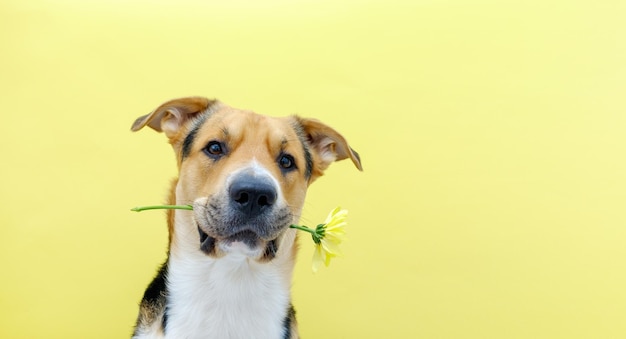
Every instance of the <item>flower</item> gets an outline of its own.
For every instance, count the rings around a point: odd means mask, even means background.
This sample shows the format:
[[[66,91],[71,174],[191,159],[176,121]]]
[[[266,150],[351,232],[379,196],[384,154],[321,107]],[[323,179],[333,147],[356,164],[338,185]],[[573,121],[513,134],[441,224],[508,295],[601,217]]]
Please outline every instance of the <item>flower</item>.
[[[323,262],[326,267],[330,264],[330,260],[334,257],[341,255],[339,246],[345,233],[346,219],[348,211],[337,207],[329,213],[324,223],[319,225],[314,229],[308,227],[303,225],[289,225],[292,228],[310,233],[314,242],[315,246],[312,263],[312,270],[315,274]],[[176,209],[193,210],[193,205],[157,205],[155,206],[144,206],[132,208],[132,211],[140,211],[156,209]]]
[[[326,267],[330,264],[330,260],[334,257],[341,255],[341,252],[339,246],[345,233],[345,227],[347,224],[345,220],[347,216],[347,210],[343,210],[338,207],[329,213],[324,223],[317,226],[316,232],[319,236],[319,240],[316,242],[314,236],[315,248],[312,263],[312,269],[315,274],[323,262]]]

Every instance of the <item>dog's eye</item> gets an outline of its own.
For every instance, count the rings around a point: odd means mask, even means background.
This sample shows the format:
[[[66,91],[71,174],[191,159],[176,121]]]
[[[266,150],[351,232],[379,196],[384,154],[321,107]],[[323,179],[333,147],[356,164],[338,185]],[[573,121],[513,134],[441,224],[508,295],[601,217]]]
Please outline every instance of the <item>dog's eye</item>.
[[[224,148],[220,142],[216,141],[210,141],[204,149],[204,152],[213,157],[218,156],[220,156],[224,154]]]
[[[295,163],[294,158],[290,155],[287,154],[283,154],[279,159],[279,161],[278,161],[281,168],[287,170],[291,169],[295,167]]]

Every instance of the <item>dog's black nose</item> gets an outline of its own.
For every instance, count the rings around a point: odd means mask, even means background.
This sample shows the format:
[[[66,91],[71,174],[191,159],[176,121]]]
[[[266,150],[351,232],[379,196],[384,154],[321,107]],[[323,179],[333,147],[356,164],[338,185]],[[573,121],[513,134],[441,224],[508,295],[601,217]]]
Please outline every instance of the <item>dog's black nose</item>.
[[[267,180],[261,180],[252,176],[246,176],[237,178],[231,185],[229,191],[231,202],[234,206],[237,209],[249,217],[258,216],[273,205],[277,198],[277,193],[273,184]]]

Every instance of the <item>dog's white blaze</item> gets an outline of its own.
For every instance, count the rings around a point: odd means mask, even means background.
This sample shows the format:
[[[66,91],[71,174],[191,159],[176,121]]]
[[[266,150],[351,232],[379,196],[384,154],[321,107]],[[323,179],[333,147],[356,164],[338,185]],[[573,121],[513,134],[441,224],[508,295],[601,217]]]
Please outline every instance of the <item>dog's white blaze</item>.
[[[279,181],[274,177],[270,171],[256,160],[256,158],[253,158],[248,166],[243,167],[239,170],[232,173],[227,179],[227,185],[229,185],[232,179],[236,177],[239,173],[244,172],[249,172],[256,177],[264,177],[271,180],[275,189],[277,193],[277,199],[276,203],[280,205],[285,203],[284,197],[281,188]]]

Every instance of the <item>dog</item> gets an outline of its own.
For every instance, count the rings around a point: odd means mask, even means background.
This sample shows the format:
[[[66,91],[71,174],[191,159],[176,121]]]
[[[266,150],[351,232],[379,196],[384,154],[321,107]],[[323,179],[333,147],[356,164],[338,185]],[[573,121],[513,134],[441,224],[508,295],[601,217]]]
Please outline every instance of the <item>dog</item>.
[[[168,210],[169,245],[167,259],[144,293],[132,338],[245,338],[270,339],[299,338],[294,309],[291,302],[290,288],[297,249],[296,230],[288,227],[299,220],[308,186],[321,176],[332,162],[349,158],[358,169],[362,170],[361,160],[342,135],[320,121],[293,116],[277,118],[231,107],[218,101],[200,97],[186,97],[165,102],[149,114],[137,118],[130,130],[137,131],[147,126],[166,135],[175,152],[179,174],[172,182],[168,204],[193,205],[193,210]]]

